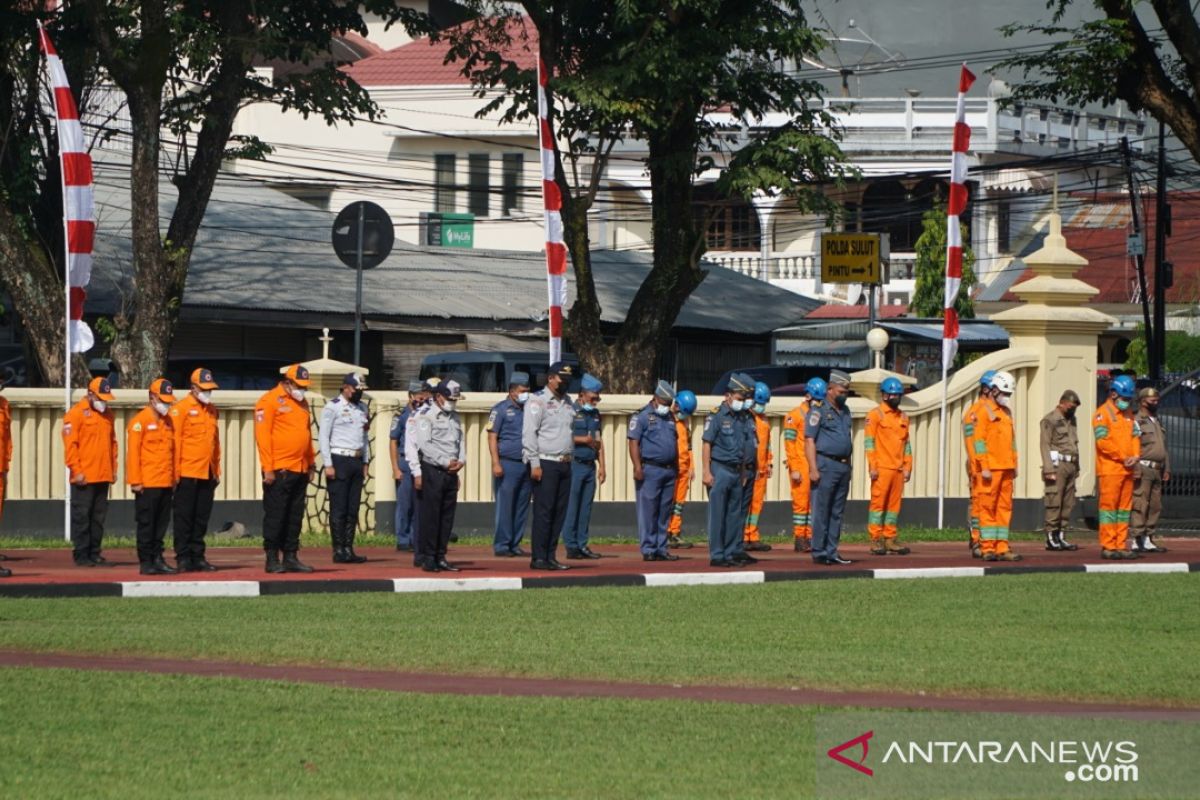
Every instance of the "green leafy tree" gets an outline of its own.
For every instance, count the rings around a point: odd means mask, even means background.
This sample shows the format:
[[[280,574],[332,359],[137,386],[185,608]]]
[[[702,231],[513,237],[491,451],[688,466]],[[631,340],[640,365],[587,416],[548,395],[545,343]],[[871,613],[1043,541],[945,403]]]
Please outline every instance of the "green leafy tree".
[[[1167,372],[1180,374],[1187,373],[1200,369],[1200,336],[1194,336],[1182,331],[1168,331],[1166,342],[1166,363],[1165,368]],[[1124,368],[1133,371],[1139,375],[1146,375],[1148,371],[1148,363],[1144,336],[1139,335],[1130,342]],[[1139,325],[1139,330],[1143,327]]]
[[[384,0],[345,3],[338,0],[258,0],[250,4],[207,0],[172,4],[161,0],[81,0],[63,4],[61,12],[47,11],[54,3],[9,3],[0,18],[0,246],[0,278],[12,296],[45,380],[62,381],[63,321],[62,217],[57,142],[38,96],[41,57],[36,46],[36,20],[45,22],[64,61],[82,116],[86,117],[93,102],[121,97],[129,119],[129,201],[131,210],[132,292],[126,309],[112,319],[112,353],[127,384],[146,385],[165,369],[195,240],[224,158],[262,156],[268,149],[255,139],[230,141],[234,118],[242,105],[263,100],[335,123],[376,116],[379,110],[364,90],[338,70],[330,54],[335,34],[366,31],[362,8],[418,33],[427,31],[427,17]],[[168,215],[160,212],[159,181],[165,162],[179,198]],[[270,82],[255,76],[254,63],[304,65]],[[74,376],[82,381],[86,373],[73,368]]]
[[[1050,22],[1014,23],[1003,30],[1008,35],[1023,32],[1039,33],[1062,43],[1044,52],[1014,56],[998,64],[993,71],[1019,73],[1023,79],[1012,83],[1012,100],[1036,99],[1063,100],[1077,106],[1099,103],[1107,106],[1121,99],[1134,111],[1145,111],[1169,127],[1195,158],[1200,160],[1200,24],[1194,12],[1194,4],[1185,0],[1152,0],[1143,3],[1130,0],[1091,0],[1095,13],[1077,25],[1064,24],[1067,16],[1090,4],[1071,0],[1048,0],[1046,7],[1052,12]],[[1147,24],[1151,29],[1161,26],[1163,36],[1149,34]]]
[[[917,317],[934,318],[943,316],[944,304],[947,237],[947,215],[944,207],[937,206],[924,214],[922,218],[922,231],[915,244],[916,259],[914,292],[909,305],[909,314]],[[962,279],[958,295],[955,301],[955,308],[961,320],[975,317],[971,291],[977,282],[973,268],[975,257],[968,243],[968,230],[965,224],[959,223],[963,247]]]
[[[821,86],[780,65],[815,53],[823,42],[808,24],[799,0],[624,0],[612,4],[581,0],[526,0],[516,5],[481,0],[471,5],[479,18],[449,34],[450,56],[491,100],[479,113],[501,110],[506,121],[536,117],[536,76],[510,58],[513,49],[532,37],[524,17],[537,33],[539,54],[552,69],[553,120],[561,146],[555,158],[555,182],[563,198],[564,235],[573,269],[576,299],[569,312],[565,332],[587,369],[603,374],[614,391],[645,391],[652,386],[657,361],[684,302],[706,276],[700,265],[708,220],[695,216],[692,200],[696,178],[712,168],[722,196],[747,198],[758,192],[788,194],[801,209],[832,211],[821,185],[839,182],[845,174],[840,147],[826,133],[833,120],[816,105]],[[591,265],[588,214],[606,180],[606,171],[614,146],[629,139],[641,142],[651,189],[653,266],[635,296],[614,342],[605,339]],[[774,112],[787,120],[774,127],[742,126]],[[726,124],[707,112],[729,111]]]

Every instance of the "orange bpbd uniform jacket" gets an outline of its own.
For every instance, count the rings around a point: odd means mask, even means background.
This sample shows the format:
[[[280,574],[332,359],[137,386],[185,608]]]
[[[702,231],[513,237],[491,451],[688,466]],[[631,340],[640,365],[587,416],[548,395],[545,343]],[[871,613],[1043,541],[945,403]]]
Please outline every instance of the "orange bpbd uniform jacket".
[[[691,446],[691,430],[686,420],[675,420],[677,436],[677,482],[686,482],[692,473],[693,465],[693,458]]]
[[[973,461],[976,472],[984,470],[1016,470],[1018,465],[1018,454],[1015,439],[1015,432],[1011,413],[991,399],[987,398],[976,416],[973,440]]]
[[[789,472],[799,472],[802,476],[802,480],[806,480],[809,473],[807,458],[804,449],[804,432],[806,421],[810,406],[808,401],[804,401],[785,415],[783,423],[783,433],[785,453],[785,462]]]
[[[62,433],[64,444],[64,459],[73,479],[82,473],[86,483],[114,483],[117,470],[117,458],[118,446],[112,410],[107,408],[103,413],[95,412],[85,396],[64,415]]]
[[[9,403],[6,398],[0,397],[0,474],[9,472],[13,451],[13,442],[11,432],[11,411]]]
[[[282,384],[263,395],[255,405],[255,439],[263,471],[278,471],[307,472],[315,462],[310,423],[310,411],[307,401],[296,401]]]
[[[766,416],[755,414],[754,417],[757,439],[756,477],[760,480],[765,480],[768,468],[773,460],[773,455],[770,449],[770,423]]]
[[[158,415],[152,407],[145,407],[133,417],[127,425],[126,470],[126,482],[131,486],[139,485],[149,489],[174,487],[176,481],[174,444],[175,436],[170,417]]]
[[[203,480],[220,478],[220,440],[218,428],[218,411],[211,405],[200,403],[191,392],[172,405],[169,412],[175,436],[175,461],[177,479],[190,478]]]
[[[1135,419],[1122,413],[1110,399],[1102,405],[1094,415],[1092,420],[1097,456],[1096,470],[1098,475],[1132,475],[1132,469],[1124,465],[1123,461],[1128,458],[1141,456],[1140,440]]]
[[[974,440],[978,419],[987,400],[981,396],[966,411],[962,419],[964,447],[966,451],[968,469],[974,469],[975,465]]]
[[[909,437],[909,419],[906,413],[883,404],[871,410],[867,415],[864,435],[868,469],[874,471],[885,469],[912,472],[912,452]]]

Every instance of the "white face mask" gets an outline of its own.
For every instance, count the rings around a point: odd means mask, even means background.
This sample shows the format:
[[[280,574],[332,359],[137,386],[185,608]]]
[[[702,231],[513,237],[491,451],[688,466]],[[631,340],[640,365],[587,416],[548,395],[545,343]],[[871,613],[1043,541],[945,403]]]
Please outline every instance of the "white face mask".
[[[518,394],[517,398],[517,402],[522,405],[523,405],[528,401],[530,394],[527,390]]]
[[[656,405],[654,409],[655,413],[660,417],[664,417],[668,415],[670,410],[669,406],[660,405]]]
[[[457,405],[457,401],[449,400],[445,400],[443,406],[443,410],[448,413],[455,412]]]
[[[210,404],[211,400],[211,390],[206,390],[195,393],[195,395],[198,401],[203,404],[206,405]]]
[[[996,394],[996,401],[1000,406],[1005,407],[1009,406],[1010,399],[1010,395],[1000,394]]]
[[[289,394],[298,402],[302,402],[305,398],[305,391],[297,387],[289,387],[288,390]]]
[[[107,404],[104,400],[92,400],[92,406],[95,411],[99,413],[104,413],[107,408]]]
[[[741,411],[744,406],[744,401],[736,399],[730,399],[729,405],[732,411]]]
[[[165,416],[169,409],[169,405],[155,397],[152,401],[152,405],[157,414],[161,416]]]

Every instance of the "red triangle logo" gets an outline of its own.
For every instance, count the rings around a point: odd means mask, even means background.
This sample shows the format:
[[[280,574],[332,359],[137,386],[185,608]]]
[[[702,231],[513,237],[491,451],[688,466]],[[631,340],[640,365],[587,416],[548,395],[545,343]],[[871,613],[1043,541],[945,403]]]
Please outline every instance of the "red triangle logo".
[[[828,750],[827,755],[836,761],[869,776],[873,776],[873,770],[864,765],[869,752],[869,741],[873,736],[873,731],[868,731]],[[845,756],[842,752],[859,746],[863,749],[861,756],[856,762]]]

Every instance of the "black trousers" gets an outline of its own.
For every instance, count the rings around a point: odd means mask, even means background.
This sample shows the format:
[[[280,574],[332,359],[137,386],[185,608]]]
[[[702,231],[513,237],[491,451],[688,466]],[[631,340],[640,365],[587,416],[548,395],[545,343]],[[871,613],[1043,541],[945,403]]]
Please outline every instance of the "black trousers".
[[[571,464],[542,460],[540,464],[542,469],[542,480],[533,482],[533,519],[531,537],[533,560],[549,560],[554,558],[565,519],[569,497],[571,478]]]
[[[71,535],[75,559],[94,558],[101,556],[101,548],[108,505],[109,483],[91,483],[81,485],[71,484]]]
[[[170,520],[173,490],[169,488],[145,488],[135,496],[136,545],[139,562],[143,564],[153,563],[162,556],[165,533]]]
[[[418,498],[419,527],[415,563],[424,564],[431,560],[444,559],[447,552],[450,535],[453,529],[459,484],[458,475],[426,462],[422,462],[422,488],[417,494]]]
[[[205,537],[213,506],[216,481],[211,479],[186,478],[181,478],[174,492],[173,507],[173,525],[174,549],[177,560],[186,561],[197,561],[204,559],[206,550]]]
[[[307,485],[307,473],[280,470],[275,472],[276,477],[273,484],[264,484],[264,499],[263,543],[266,552],[282,550],[286,554],[299,551],[299,540],[304,517]]]
[[[363,485],[363,459],[354,457],[334,455],[332,457],[332,465],[335,471],[335,476],[328,480],[328,490],[330,501],[330,523],[334,546],[351,546],[357,522]]]

